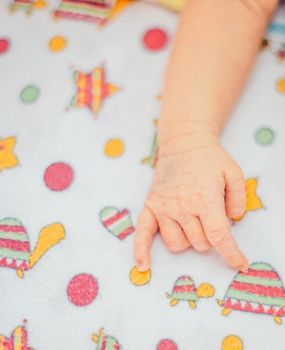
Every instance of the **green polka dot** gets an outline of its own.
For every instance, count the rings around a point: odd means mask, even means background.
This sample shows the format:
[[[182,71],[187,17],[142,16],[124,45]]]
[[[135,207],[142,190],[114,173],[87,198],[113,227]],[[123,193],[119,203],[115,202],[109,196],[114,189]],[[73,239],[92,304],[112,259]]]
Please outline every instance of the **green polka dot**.
[[[27,103],[27,104],[35,102],[38,98],[40,94],[40,91],[38,87],[33,85],[29,85],[22,90],[21,94],[21,98],[22,102]]]
[[[255,135],[256,142],[261,145],[267,146],[268,145],[272,144],[274,140],[274,133],[271,129],[267,128],[262,128],[258,129]]]

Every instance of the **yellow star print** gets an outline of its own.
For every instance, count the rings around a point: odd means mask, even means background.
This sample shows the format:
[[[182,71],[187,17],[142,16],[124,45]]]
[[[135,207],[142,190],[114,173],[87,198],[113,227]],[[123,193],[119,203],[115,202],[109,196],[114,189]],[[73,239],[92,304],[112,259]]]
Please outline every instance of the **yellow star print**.
[[[133,0],[117,0],[115,5],[111,12],[110,13],[109,17],[108,15],[108,20],[112,19],[117,16],[123,11],[130,5],[134,4],[136,2]],[[104,26],[104,21],[103,24]]]
[[[18,165],[19,163],[17,158],[13,152],[14,148],[16,144],[16,138],[12,136],[5,139],[0,139],[0,171],[5,169],[14,167]]]
[[[250,178],[245,181],[246,192],[246,210],[243,216],[236,218],[233,219],[234,222],[240,221],[248,211],[252,211],[257,210],[263,208],[263,204],[261,200],[256,193],[257,185],[257,179],[255,178]]]

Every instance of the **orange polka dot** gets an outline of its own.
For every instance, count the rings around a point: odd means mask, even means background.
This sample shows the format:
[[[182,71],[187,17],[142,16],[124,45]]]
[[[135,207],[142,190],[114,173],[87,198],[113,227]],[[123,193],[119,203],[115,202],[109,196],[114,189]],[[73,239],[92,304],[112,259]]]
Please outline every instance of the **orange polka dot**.
[[[49,42],[49,47],[50,51],[55,52],[59,52],[61,51],[66,47],[67,41],[64,37],[60,36],[54,36]]]
[[[277,88],[280,93],[285,94],[285,78],[281,79],[280,79],[277,84]]]
[[[129,274],[129,276],[131,283],[137,286],[142,286],[148,283],[150,283],[149,282],[151,278],[151,270],[150,270],[143,272],[138,271],[137,267],[135,265],[131,270]]]
[[[111,158],[115,158],[119,157],[124,153],[125,147],[123,141],[119,139],[110,139],[105,145],[104,151],[107,156]]]

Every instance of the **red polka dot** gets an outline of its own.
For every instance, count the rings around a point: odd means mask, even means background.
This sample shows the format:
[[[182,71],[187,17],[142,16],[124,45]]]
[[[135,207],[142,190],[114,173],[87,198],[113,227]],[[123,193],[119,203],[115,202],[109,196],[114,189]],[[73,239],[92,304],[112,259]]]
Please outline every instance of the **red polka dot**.
[[[74,174],[73,175],[73,170],[68,164],[61,162],[59,163],[55,163],[50,165],[46,170],[44,175],[44,179],[46,186],[50,189],[54,191],[62,191],[69,187],[71,184],[73,180]]]
[[[160,341],[157,346],[157,350],[178,350],[177,344],[173,341],[170,339],[164,339]]]
[[[167,44],[169,39],[167,33],[163,30],[158,28],[154,28],[147,31],[146,31],[143,37],[143,41],[145,48],[151,51],[156,51],[164,48]]]
[[[0,38],[0,54],[3,54],[7,52],[10,46],[9,40],[5,38]]]
[[[80,274],[73,277],[69,283],[67,288],[67,292],[68,298],[72,304],[80,307],[85,306],[90,304],[94,301],[98,294],[98,290],[99,288],[98,283],[95,277],[89,274]]]

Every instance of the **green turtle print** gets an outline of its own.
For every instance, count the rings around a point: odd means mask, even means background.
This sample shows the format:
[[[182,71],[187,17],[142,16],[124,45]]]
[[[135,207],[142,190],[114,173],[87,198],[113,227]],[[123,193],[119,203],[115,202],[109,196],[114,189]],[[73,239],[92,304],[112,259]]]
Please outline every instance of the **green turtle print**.
[[[99,334],[93,334],[92,337],[93,342],[97,344],[96,350],[123,350],[121,346],[118,341],[114,337],[107,335],[105,335],[104,330],[102,327],[99,332]]]
[[[47,2],[44,0],[12,0],[12,2],[9,7],[9,8],[12,13],[17,11],[19,10],[24,12],[28,15],[30,15],[33,11],[34,9],[38,10],[43,9],[47,7]]]
[[[18,277],[22,278],[24,276],[24,272],[29,270],[37,263],[44,253],[45,253],[53,246],[60,242],[65,236],[65,231],[63,225],[59,223],[53,223],[43,228],[40,233],[37,245],[33,251],[31,251],[29,238],[26,230],[22,223],[18,219],[12,218],[7,218],[0,220],[0,267],[6,267],[16,270]]]
[[[197,301],[201,298],[210,298],[215,294],[215,290],[213,286],[207,283],[203,283],[196,289],[193,279],[187,275],[183,275],[178,278],[175,283],[171,294],[166,293],[167,297],[171,299],[170,301],[170,305],[173,306],[177,305],[179,301],[187,301],[191,309],[195,309],[197,305]]]
[[[234,310],[248,312],[273,316],[275,322],[280,325],[282,324],[282,317],[285,316],[285,290],[281,278],[275,270],[270,264],[262,262],[256,262],[251,264],[247,273],[238,272],[235,276],[228,289],[223,300],[217,300],[218,305],[222,307],[222,315],[227,316]]]

